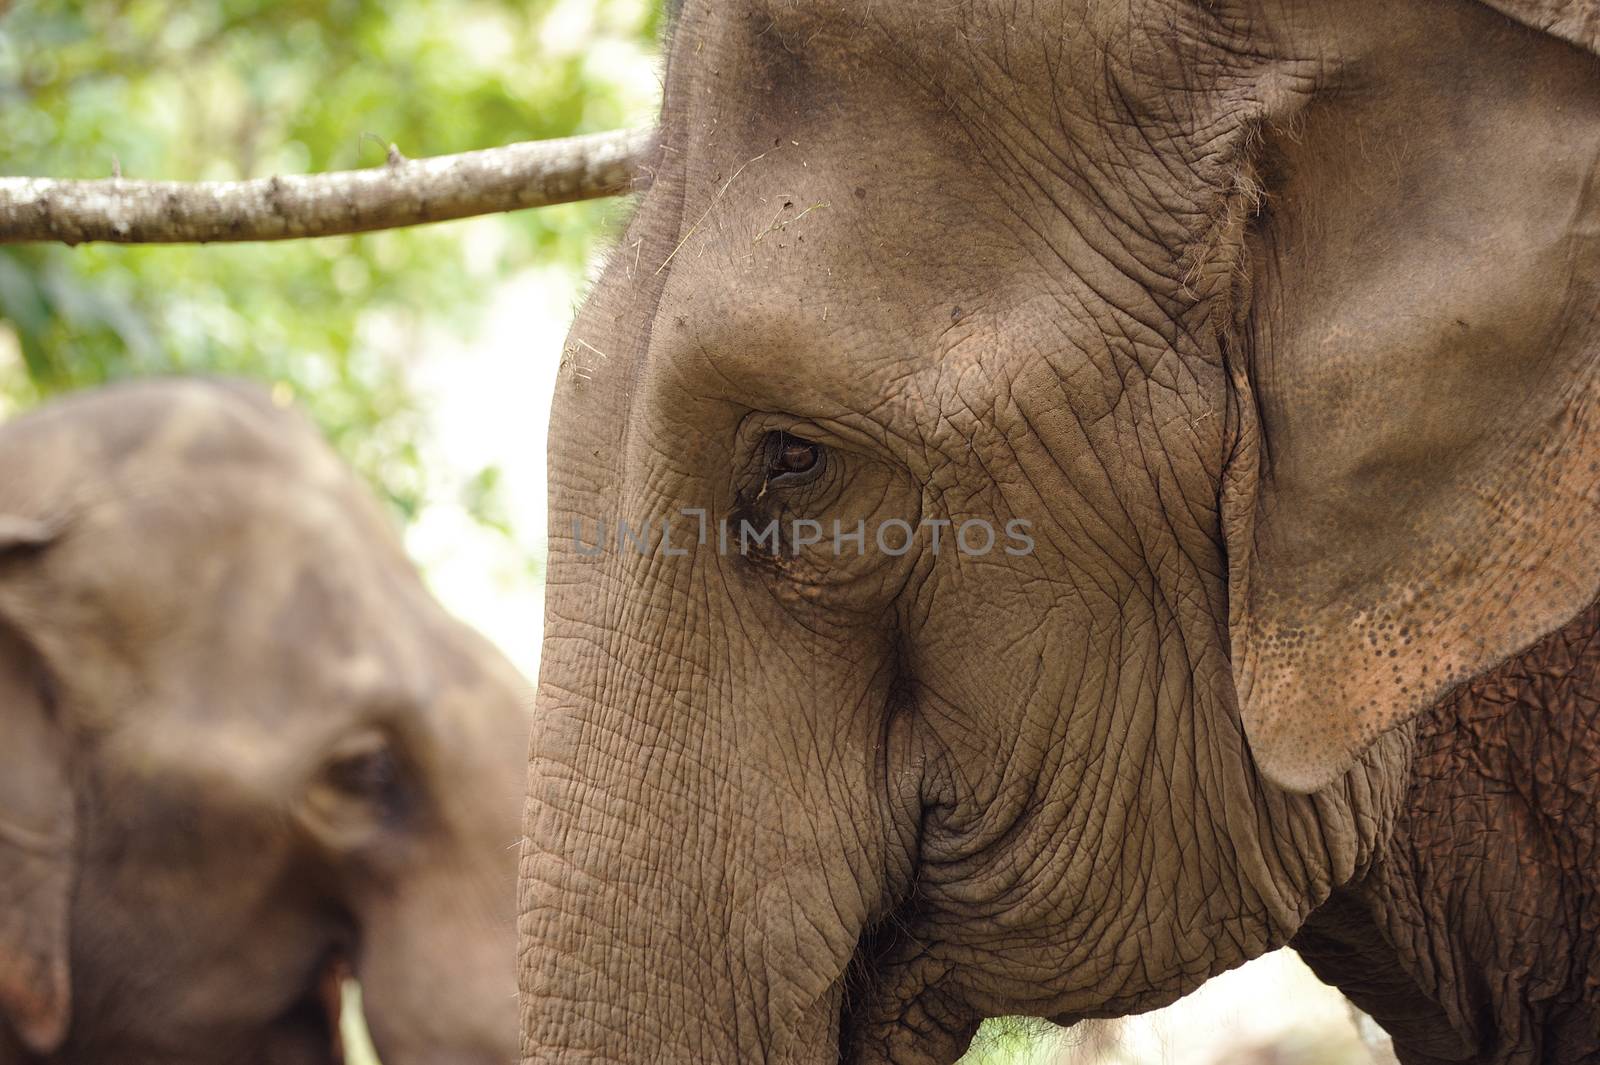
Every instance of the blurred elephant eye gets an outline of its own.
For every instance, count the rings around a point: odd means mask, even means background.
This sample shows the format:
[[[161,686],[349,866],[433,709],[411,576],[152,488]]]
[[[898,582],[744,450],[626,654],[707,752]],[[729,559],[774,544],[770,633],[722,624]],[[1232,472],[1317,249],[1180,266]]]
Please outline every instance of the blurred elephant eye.
[[[785,433],[774,433],[769,448],[768,473],[773,480],[803,477],[820,469],[823,459],[823,448],[816,443]]]
[[[390,823],[403,816],[407,791],[404,766],[389,736],[382,730],[370,729],[345,738],[328,752],[322,768],[305,798],[305,809],[315,827],[332,842],[351,844],[369,830]]]
[[[351,795],[370,797],[382,797],[398,784],[398,765],[391,751],[385,748],[344,757],[330,764],[327,771],[327,780],[333,786]]]

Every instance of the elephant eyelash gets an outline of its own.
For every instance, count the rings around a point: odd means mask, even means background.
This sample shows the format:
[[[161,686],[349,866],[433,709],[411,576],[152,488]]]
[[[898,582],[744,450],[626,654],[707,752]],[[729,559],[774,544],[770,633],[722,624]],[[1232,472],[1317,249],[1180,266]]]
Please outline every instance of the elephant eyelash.
[[[761,489],[757,496],[758,501],[771,488],[791,488],[810,483],[820,478],[826,470],[828,459],[827,449],[822,445],[791,433],[779,431],[768,433],[763,443],[764,464]]]
[[[750,562],[785,567],[791,564],[799,552],[789,541],[787,533],[796,519],[815,519],[816,513],[827,510],[837,487],[840,468],[830,447],[785,429],[765,432],[748,452],[741,486],[735,488],[734,505],[725,517],[728,529],[737,530],[747,527],[756,531],[749,549],[738,552]],[[777,539],[774,544],[761,531],[775,526]]]

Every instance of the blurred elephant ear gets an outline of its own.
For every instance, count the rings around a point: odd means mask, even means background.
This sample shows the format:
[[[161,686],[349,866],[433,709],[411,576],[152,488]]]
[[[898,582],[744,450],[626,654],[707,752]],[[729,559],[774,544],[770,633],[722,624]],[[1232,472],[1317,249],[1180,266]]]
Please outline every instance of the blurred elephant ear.
[[[1257,166],[1269,194],[1246,239],[1253,290],[1230,326],[1237,441],[1223,484],[1234,674],[1252,755],[1268,780],[1297,791],[1314,791],[1341,776],[1379,735],[1438,703],[1452,688],[1513,656],[1587,607],[1600,589],[1600,202],[1595,183],[1600,151],[1600,71],[1591,56],[1477,5],[1428,5],[1427,25],[1397,22],[1387,54],[1365,74],[1385,80],[1369,91],[1338,96],[1309,111],[1292,132],[1268,136]],[[1493,6],[1574,39],[1594,39],[1594,4],[1495,2]]]
[[[50,544],[50,529],[37,523],[0,515],[0,1026],[8,1026],[28,1049],[43,1055],[54,1051],[65,1038],[69,1012],[68,911],[74,876],[75,812],[64,736],[57,721],[49,676],[23,629],[8,617],[6,586]]]

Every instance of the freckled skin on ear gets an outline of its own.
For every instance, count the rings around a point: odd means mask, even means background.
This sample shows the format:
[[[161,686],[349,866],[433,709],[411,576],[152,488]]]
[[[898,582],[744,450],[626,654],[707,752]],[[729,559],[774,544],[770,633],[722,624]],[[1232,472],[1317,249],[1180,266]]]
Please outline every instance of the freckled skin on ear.
[[[1600,813],[1593,785],[1600,762],[1600,605],[1592,605],[1566,626],[1457,692],[1418,720],[1410,787],[1393,835],[1367,877],[1341,889],[1292,942],[1320,977],[1336,985],[1391,1032],[1404,1062],[1469,1061],[1492,1065],[1524,1061],[1600,1062],[1600,1003],[1593,991],[1600,966]]]
[[[1230,559],[1234,667],[1253,754],[1271,780],[1306,792],[1328,784],[1376,737],[1570,618],[1600,591],[1600,345],[1592,330],[1600,305],[1600,244],[1592,237],[1600,212],[1590,188],[1600,152],[1600,83],[1594,59],[1471,4],[1385,18],[1384,42],[1370,62],[1394,73],[1384,91],[1308,109],[1290,134],[1267,138],[1268,206],[1249,236],[1256,295],[1236,371],[1244,429],[1226,500],[1235,548]]]

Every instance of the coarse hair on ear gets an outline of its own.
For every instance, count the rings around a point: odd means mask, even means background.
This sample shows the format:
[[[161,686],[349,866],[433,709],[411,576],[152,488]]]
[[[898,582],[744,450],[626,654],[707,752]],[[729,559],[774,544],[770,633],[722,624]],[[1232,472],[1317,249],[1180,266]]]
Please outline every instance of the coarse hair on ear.
[[[69,910],[75,875],[76,816],[67,741],[58,719],[52,679],[26,631],[8,617],[0,596],[0,793],[0,1027],[9,1028],[24,1047],[37,1054],[49,1055],[64,1042],[70,1017]],[[54,534],[49,524],[0,513],[0,590],[53,542]]]
[[[1223,487],[1234,675],[1252,755],[1268,780],[1294,791],[1313,791],[1334,781],[1380,736],[1572,619],[1600,595],[1600,197],[1594,193],[1600,150],[1600,63],[1578,47],[1595,45],[1600,4],[1496,0],[1489,4],[1395,5],[1366,68],[1369,91],[1330,96],[1267,150],[1268,204],[1246,235],[1251,307],[1232,328],[1230,363],[1238,435]]]

